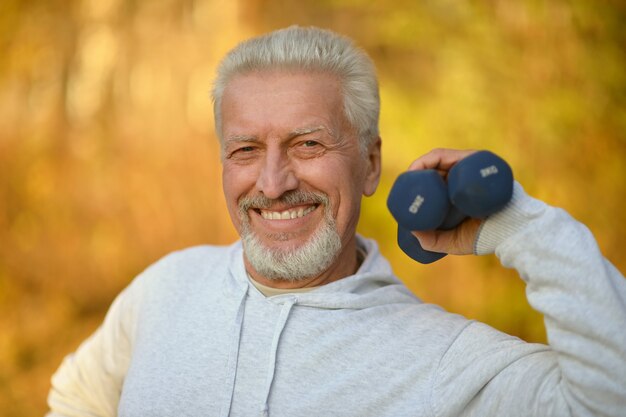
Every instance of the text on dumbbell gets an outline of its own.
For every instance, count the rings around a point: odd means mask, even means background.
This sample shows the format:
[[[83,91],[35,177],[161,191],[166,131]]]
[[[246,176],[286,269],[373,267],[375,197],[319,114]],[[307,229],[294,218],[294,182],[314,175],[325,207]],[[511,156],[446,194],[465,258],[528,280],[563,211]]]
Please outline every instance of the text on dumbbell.
[[[491,166],[481,169],[480,172],[481,176],[484,178],[491,175],[499,173],[498,172],[498,170],[496,166],[495,165],[491,165]]]
[[[416,214],[419,210],[425,199],[420,195],[418,194],[415,198],[413,202],[409,207],[409,212],[413,213],[411,214]]]

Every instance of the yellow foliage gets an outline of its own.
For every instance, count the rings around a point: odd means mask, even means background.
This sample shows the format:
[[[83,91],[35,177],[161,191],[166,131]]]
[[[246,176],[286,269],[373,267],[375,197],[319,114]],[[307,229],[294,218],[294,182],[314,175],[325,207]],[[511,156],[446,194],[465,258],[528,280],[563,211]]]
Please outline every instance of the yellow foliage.
[[[509,160],[518,179],[532,195],[564,208],[590,227],[607,257],[623,271],[626,263],[620,244],[626,228],[626,212],[622,207],[626,193],[626,57],[623,25],[626,9],[617,2],[600,3],[589,0],[437,2],[340,0],[285,2],[254,0],[148,0],[129,2],[118,0],[29,1],[5,0],[0,7],[0,318],[0,408],[6,416],[43,415],[50,376],[63,357],[98,325],[114,296],[143,268],[171,250],[202,243],[225,244],[236,240],[221,193],[219,151],[213,132],[210,90],[217,60],[240,40],[264,31],[293,24],[325,26],[351,36],[372,55],[380,71],[384,173],[378,193],[365,201],[360,232],[377,239],[399,275],[421,298],[535,342],[545,340],[541,317],[526,305],[522,280],[500,267],[495,257],[448,257],[430,266],[417,265],[395,247],[395,225],[384,204],[393,179],[416,157],[434,147],[489,148]]]

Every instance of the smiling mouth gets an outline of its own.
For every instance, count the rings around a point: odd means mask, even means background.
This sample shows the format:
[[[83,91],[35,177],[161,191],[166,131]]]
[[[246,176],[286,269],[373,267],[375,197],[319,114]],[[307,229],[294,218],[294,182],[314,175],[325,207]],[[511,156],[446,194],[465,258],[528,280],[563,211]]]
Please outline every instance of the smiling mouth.
[[[276,211],[256,209],[254,210],[258,213],[266,220],[287,220],[292,219],[301,218],[305,216],[315,210],[319,206],[320,205],[316,204],[308,207],[302,207],[295,209],[280,211]]]

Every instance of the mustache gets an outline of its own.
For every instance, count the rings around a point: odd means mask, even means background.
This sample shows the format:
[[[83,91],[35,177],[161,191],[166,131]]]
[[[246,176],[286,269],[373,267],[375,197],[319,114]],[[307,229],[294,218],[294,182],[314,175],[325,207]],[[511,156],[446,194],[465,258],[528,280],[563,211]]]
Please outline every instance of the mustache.
[[[310,204],[323,204],[327,206],[329,205],[329,199],[327,195],[323,193],[299,190],[293,190],[285,193],[276,199],[271,199],[261,194],[253,196],[245,196],[240,199],[238,203],[240,214],[246,215],[249,209],[253,208],[258,209],[267,209],[277,204],[289,205]]]

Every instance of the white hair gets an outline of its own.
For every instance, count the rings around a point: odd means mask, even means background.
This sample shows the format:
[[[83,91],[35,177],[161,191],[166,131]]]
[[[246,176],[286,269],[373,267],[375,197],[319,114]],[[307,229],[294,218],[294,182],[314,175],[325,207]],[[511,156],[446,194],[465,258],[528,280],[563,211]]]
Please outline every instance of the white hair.
[[[356,47],[350,39],[330,31],[312,27],[307,28],[292,26],[242,42],[229,52],[219,65],[213,91],[215,127],[218,136],[222,141],[221,101],[223,93],[228,83],[234,76],[259,71],[285,70],[319,72],[328,73],[337,77],[342,85],[344,111],[347,120],[356,131],[360,140],[361,149],[365,154],[370,144],[379,136],[378,126],[380,103],[377,77],[373,63],[364,51]]]

